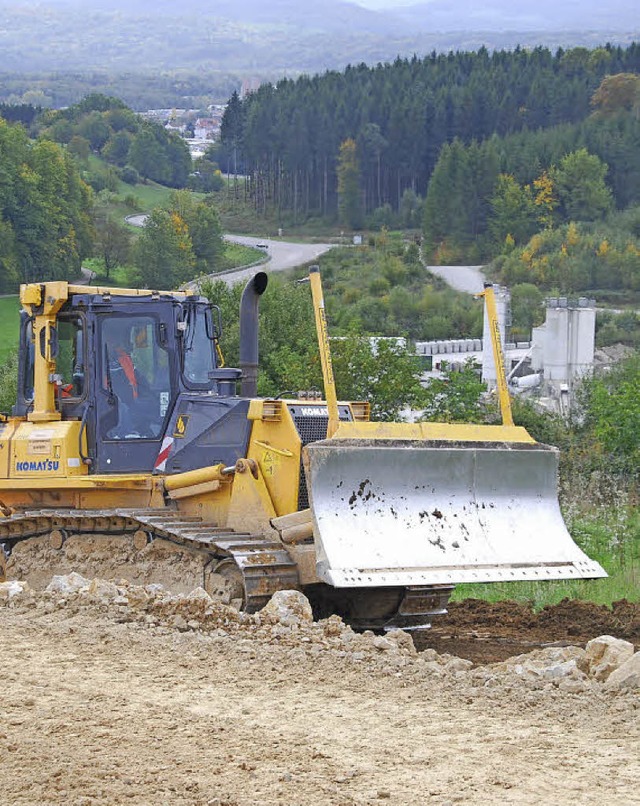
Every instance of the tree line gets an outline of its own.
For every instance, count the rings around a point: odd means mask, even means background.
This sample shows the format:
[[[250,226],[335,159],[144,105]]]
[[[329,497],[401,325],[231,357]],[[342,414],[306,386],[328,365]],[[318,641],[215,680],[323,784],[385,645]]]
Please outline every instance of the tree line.
[[[430,179],[425,201],[424,230],[427,250],[436,259],[454,259],[463,256],[480,260],[525,244],[536,233],[573,222],[600,222],[616,209],[623,209],[640,203],[640,76],[632,73],[605,77],[592,97],[590,114],[584,121],[531,132],[527,131],[500,138],[496,136],[467,144],[457,138],[443,147]]]
[[[120,180],[128,179],[132,183],[148,178],[176,188],[184,188],[191,175],[191,159],[185,143],[159,126],[142,120],[118,100],[94,94],[72,108],[54,112],[37,110],[25,105],[0,108],[0,293],[15,292],[19,283],[55,279],[77,281],[84,258],[100,257],[107,282],[116,267],[133,263],[127,284],[172,288],[200,274],[212,272],[221,266],[224,250],[219,216],[210,196],[196,200],[185,190],[176,189],[164,207],[153,210],[141,232],[133,235],[122,220],[122,213],[113,214],[110,190],[116,190]],[[203,161],[198,181],[210,187],[219,177],[209,159]]]
[[[257,211],[273,206],[295,220],[314,215],[337,217],[339,204],[340,150],[346,140],[355,143],[361,208],[364,216],[386,205],[398,211],[406,190],[424,196],[443,147],[457,139],[464,145],[520,132],[529,133],[560,124],[577,124],[589,116],[591,98],[607,74],[640,72],[640,44],[627,47],[578,48],[553,52],[541,47],[489,53],[484,47],[474,53],[431,54],[425,58],[397,59],[391,64],[349,66],[344,72],[335,71],[267,84],[241,101],[235,93],[230,100],[222,126],[222,155],[252,177],[252,194]]]
[[[79,276],[82,258],[91,252],[92,245],[92,194],[90,188],[81,179],[71,154],[48,140],[31,141],[22,125],[10,125],[0,117],[0,292],[14,291],[19,282],[46,279],[64,279]]]
[[[45,110],[35,120],[31,128],[31,134],[65,145],[80,158],[86,158],[91,152],[97,155],[120,171],[120,177],[131,184],[147,179],[175,188],[186,187],[192,166],[188,146],[180,136],[167,130],[159,123],[143,119],[118,99],[93,93],[78,103],[62,110]]]
[[[209,104],[225,102],[240,83],[240,77],[224,71],[202,70],[196,72],[180,71],[152,72],[148,69],[134,72],[121,73],[117,71],[89,70],[70,72],[35,72],[31,69],[28,73],[0,72],[0,97],[7,107],[21,104],[48,109],[58,109],[75,105],[91,94],[98,94],[120,99],[129,107],[136,111],[179,108],[206,109]]]

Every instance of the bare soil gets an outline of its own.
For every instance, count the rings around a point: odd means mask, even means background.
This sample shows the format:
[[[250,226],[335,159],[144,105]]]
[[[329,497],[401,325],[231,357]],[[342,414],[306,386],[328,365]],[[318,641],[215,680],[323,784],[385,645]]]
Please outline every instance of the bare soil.
[[[607,634],[630,641],[640,651],[640,603],[623,600],[614,603],[611,608],[590,602],[566,599],[556,605],[550,605],[535,613],[528,605],[512,601],[490,603],[476,598],[448,604],[448,615],[434,619],[432,629],[414,635],[414,639],[417,649],[433,648],[440,653],[445,652],[480,663],[498,662],[512,656],[530,651],[535,648],[557,645],[583,646],[595,636]]]
[[[321,641],[312,630],[293,632],[279,625],[266,629],[221,612],[216,628],[206,630],[195,622],[158,620],[149,609],[134,612],[117,603],[74,606],[74,598],[40,599],[0,607],[0,654],[3,660],[2,717],[0,724],[1,804],[68,804],[78,806],[105,804],[246,806],[340,804],[553,804],[630,806],[637,803],[640,774],[640,699],[636,693],[614,694],[599,688],[576,694],[554,688],[511,683],[484,685],[469,671],[437,672],[418,655],[335,651],[331,642],[335,621],[320,627]],[[449,631],[463,636],[474,630],[480,635],[497,611],[466,603],[453,606]],[[548,615],[521,614],[521,621],[531,619],[528,635],[538,639],[567,634],[560,607]],[[500,630],[516,629],[514,610],[506,607]],[[589,636],[601,633],[599,621]]]

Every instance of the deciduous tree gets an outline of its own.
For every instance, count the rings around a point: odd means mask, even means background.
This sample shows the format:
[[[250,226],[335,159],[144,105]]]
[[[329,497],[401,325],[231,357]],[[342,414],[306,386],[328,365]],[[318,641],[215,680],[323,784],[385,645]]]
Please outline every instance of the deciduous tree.
[[[142,284],[149,288],[173,289],[193,278],[196,262],[187,224],[178,213],[156,208],[148,217],[134,249],[134,261],[139,273]]]
[[[554,182],[558,189],[558,194],[565,220],[592,221],[603,218],[613,207],[612,194],[605,181],[608,167],[598,156],[589,153],[584,147],[565,156],[559,164],[553,175]]]
[[[357,154],[357,146],[353,139],[348,138],[340,145],[337,169],[338,181],[338,208],[339,222],[344,226],[354,229],[361,229],[363,225],[363,214],[360,184],[360,169]]]

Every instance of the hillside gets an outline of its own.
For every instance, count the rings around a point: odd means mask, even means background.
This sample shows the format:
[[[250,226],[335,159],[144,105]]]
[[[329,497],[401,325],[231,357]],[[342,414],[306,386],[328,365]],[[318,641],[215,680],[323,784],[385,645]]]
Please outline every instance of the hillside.
[[[535,14],[518,13],[501,0],[496,0],[479,11],[464,0],[451,8],[442,0],[393,12],[366,9],[354,3],[332,0],[302,6],[294,0],[279,0],[265,5],[254,0],[221,0],[213,5],[202,0],[189,0],[176,9],[175,3],[139,1],[126,3],[95,0],[90,5],[76,0],[45,0],[35,8],[0,2],[0,39],[4,72],[69,71],[141,71],[195,69],[221,70],[264,75],[271,71],[290,74],[340,68],[349,63],[391,61],[399,54],[409,56],[436,50],[488,48],[545,45],[549,46],[594,45],[607,41],[623,44],[640,37],[640,29],[633,2],[616,0],[603,11],[592,3],[575,11],[577,0],[551,12],[549,0],[537,5]]]

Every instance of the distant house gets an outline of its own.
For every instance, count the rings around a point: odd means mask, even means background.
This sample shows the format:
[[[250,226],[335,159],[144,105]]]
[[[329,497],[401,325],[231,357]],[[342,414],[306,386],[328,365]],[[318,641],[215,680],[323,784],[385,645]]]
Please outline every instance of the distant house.
[[[199,118],[195,121],[194,128],[194,139],[199,140],[214,140],[220,132],[220,121],[213,118]]]

